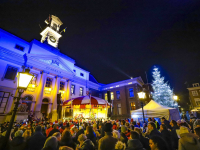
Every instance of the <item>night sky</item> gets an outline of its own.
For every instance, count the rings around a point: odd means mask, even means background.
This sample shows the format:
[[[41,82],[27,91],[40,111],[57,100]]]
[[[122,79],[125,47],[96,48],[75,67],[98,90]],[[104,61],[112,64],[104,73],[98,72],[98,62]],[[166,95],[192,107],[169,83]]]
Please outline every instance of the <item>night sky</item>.
[[[45,26],[44,20],[48,18],[49,14],[56,15],[63,23],[61,29],[67,28],[66,32],[61,34],[64,36],[60,39],[59,46],[60,51],[75,60],[77,65],[88,71],[96,78],[98,82],[106,84],[123,80],[139,76],[146,82],[145,70],[150,83],[152,80],[152,70],[154,65],[158,66],[166,80],[174,90],[175,94],[178,94],[184,101],[188,101],[188,93],[187,86],[192,86],[192,83],[200,83],[200,1],[182,0],[145,0],[125,0],[121,1],[117,0],[90,0],[92,1],[84,0],[60,0],[42,0],[38,1],[24,0],[14,0],[10,1],[6,0],[0,0],[0,28],[5,30],[29,42],[34,39],[41,40],[40,34],[41,30],[40,25],[43,29]]]

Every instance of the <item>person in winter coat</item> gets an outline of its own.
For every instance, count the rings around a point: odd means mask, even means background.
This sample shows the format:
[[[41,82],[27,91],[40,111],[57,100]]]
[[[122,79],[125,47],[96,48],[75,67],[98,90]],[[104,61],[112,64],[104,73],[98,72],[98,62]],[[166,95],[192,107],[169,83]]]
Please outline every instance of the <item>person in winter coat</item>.
[[[171,136],[172,146],[174,149],[178,149],[178,141],[179,139],[177,135],[176,130],[179,130],[179,128],[176,121],[175,120],[171,120],[170,124],[172,128],[171,131]]]
[[[149,140],[149,145],[151,148],[151,150],[170,150],[168,146],[166,141],[160,136],[151,136],[151,138]]]
[[[95,150],[95,147],[93,143],[90,139],[87,139],[87,136],[83,134],[81,134],[80,136],[79,134],[78,140],[80,144],[81,145],[77,146],[76,150]]]
[[[165,125],[163,124],[160,125],[160,130],[162,137],[167,143],[170,149],[172,149],[171,138],[171,132],[168,130],[167,129]]]
[[[149,141],[149,139],[144,137],[142,134],[142,130],[140,128],[136,127],[135,126],[134,131],[135,131],[140,135],[139,138],[139,139],[143,146],[146,150],[150,150]]]
[[[15,132],[14,139],[10,142],[9,146],[9,150],[25,150],[26,146],[26,144],[24,138],[22,137],[23,133],[23,131],[21,130],[19,130]]]
[[[127,145],[128,139],[126,135],[127,128],[125,126],[121,126],[121,132],[120,141],[126,144],[127,147]]]
[[[61,137],[60,145],[63,146],[68,146],[74,149],[76,148],[76,144],[75,143],[72,139],[70,131],[66,130],[64,130]]]
[[[139,139],[140,135],[136,132],[135,131],[131,131],[130,135],[130,139],[128,141],[127,146],[128,144],[127,150],[143,150],[143,146]]]
[[[41,126],[37,126],[35,130],[35,133],[29,138],[28,145],[29,150],[41,150],[44,145],[46,138],[42,133],[42,130]]]
[[[189,129],[187,127],[181,126],[180,128],[179,135],[180,133],[179,137],[180,135],[178,150],[199,150],[200,148],[200,143],[197,136],[195,134],[191,133],[189,133]]]
[[[98,150],[114,150],[115,148],[115,144],[116,144],[118,140],[116,138],[112,137],[112,124],[110,123],[106,123],[104,126],[105,136],[100,139],[99,141]]]
[[[148,130],[146,136],[146,137],[150,138],[152,136],[156,136],[154,135],[161,136],[161,133],[157,130],[154,122],[149,122],[147,128],[148,126]]]
[[[85,133],[84,132],[84,131],[82,126],[79,126],[79,129],[77,133],[76,134],[76,135],[73,140],[78,144],[79,144],[78,140],[78,136]]]
[[[52,136],[48,138],[47,139],[42,150],[57,150],[58,142],[56,137],[54,136]]]
[[[96,147],[97,146],[95,134],[94,136],[94,132],[92,126],[87,126],[86,129],[86,133],[87,139],[90,139],[93,143]]]

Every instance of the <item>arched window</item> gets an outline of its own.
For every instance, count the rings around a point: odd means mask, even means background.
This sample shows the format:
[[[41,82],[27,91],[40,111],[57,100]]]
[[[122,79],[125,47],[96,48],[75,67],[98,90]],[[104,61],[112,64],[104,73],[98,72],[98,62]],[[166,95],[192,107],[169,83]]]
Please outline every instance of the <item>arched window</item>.
[[[27,95],[23,98],[22,103],[27,103],[25,104],[29,107],[27,107],[26,112],[29,111],[30,111],[33,98],[32,96],[28,95]]]

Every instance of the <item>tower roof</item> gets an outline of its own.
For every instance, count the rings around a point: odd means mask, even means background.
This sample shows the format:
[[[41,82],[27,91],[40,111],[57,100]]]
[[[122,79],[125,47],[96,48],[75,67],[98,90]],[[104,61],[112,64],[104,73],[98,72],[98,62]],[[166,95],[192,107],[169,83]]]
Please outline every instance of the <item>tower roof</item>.
[[[57,16],[51,15],[52,19],[53,20],[58,24],[61,26],[63,24],[59,18]]]

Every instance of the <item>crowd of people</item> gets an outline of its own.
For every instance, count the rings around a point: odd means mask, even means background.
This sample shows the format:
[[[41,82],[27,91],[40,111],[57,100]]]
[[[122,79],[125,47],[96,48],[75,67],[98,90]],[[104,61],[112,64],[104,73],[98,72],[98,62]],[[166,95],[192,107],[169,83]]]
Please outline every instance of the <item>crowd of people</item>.
[[[183,120],[174,121],[176,120],[171,120],[170,122],[163,117],[161,120],[161,123],[157,122],[154,118],[149,118],[147,123],[145,123],[141,126],[132,119],[118,120],[108,120],[100,121],[102,120],[84,121],[73,121],[69,120],[64,122],[53,122],[44,121],[26,123],[16,123],[13,127],[10,137],[9,141],[6,147],[7,150],[200,150],[200,119],[192,118],[188,121]],[[6,122],[1,124],[0,141],[0,145],[4,140],[4,138],[9,124],[10,123]]]

